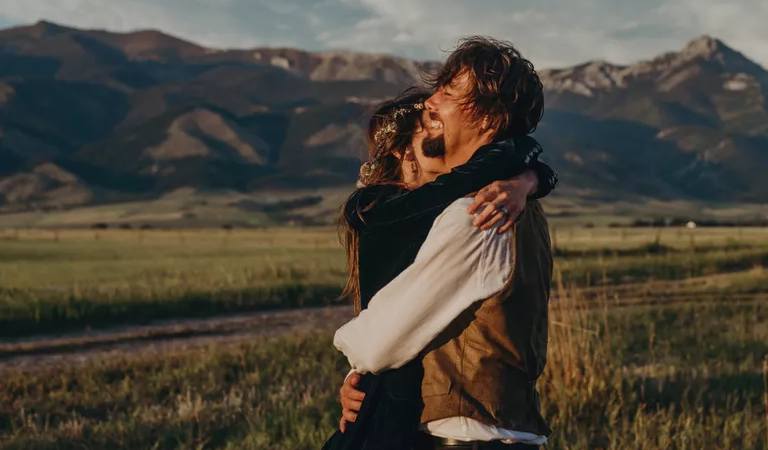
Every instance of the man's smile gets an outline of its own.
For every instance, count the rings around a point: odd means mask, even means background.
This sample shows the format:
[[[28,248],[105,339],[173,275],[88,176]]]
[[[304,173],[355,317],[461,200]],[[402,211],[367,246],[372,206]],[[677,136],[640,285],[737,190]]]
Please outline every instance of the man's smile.
[[[428,111],[430,112],[426,112],[428,118],[425,118],[425,122],[431,131],[438,131],[443,132],[443,123],[438,114],[434,112]]]

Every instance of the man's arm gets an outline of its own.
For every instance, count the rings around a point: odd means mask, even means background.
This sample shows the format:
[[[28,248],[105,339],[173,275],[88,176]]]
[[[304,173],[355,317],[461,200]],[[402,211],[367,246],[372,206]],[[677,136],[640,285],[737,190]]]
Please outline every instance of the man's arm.
[[[425,347],[461,313],[477,301],[485,299],[500,291],[511,275],[513,264],[510,232],[500,235],[493,230],[482,231],[472,226],[472,219],[461,206],[452,205],[436,220],[414,263],[373,297],[367,309],[336,332],[333,344],[346,355],[353,368],[360,373],[377,372],[400,367],[417,356]]]

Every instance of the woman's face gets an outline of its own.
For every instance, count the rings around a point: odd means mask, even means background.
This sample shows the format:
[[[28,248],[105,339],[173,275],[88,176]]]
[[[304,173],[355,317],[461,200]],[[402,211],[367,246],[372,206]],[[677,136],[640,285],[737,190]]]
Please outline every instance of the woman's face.
[[[402,162],[402,168],[406,184],[411,188],[420,186],[435,179],[439,175],[447,172],[443,157],[425,157],[422,144],[425,138],[430,137],[426,128],[420,120],[411,141],[408,151],[412,156],[404,158]]]

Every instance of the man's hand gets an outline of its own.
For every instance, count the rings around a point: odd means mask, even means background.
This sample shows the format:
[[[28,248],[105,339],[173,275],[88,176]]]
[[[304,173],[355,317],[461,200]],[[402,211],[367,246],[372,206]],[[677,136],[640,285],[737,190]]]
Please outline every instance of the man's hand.
[[[344,434],[348,422],[355,422],[358,413],[362,405],[362,402],[365,397],[365,393],[356,389],[360,382],[362,376],[358,373],[351,373],[345,380],[340,390],[340,396],[342,408],[342,417],[340,421],[340,429]]]
[[[473,203],[468,209],[468,214],[475,214],[481,206],[486,205],[483,211],[473,220],[473,225],[485,231],[500,221],[506,220],[498,230],[499,235],[511,229],[515,220],[524,209],[528,196],[536,192],[538,185],[538,177],[534,171],[528,170],[524,174],[507,181],[497,181],[479,191]]]

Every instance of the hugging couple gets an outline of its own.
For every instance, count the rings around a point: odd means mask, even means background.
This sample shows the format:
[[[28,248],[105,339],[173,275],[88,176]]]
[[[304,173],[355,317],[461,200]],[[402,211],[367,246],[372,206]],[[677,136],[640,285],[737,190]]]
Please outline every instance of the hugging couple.
[[[413,89],[378,107],[368,124],[369,162],[362,167],[358,187],[343,207],[341,223],[351,276],[343,294],[353,299],[356,317],[335,332],[334,346],[346,356],[352,368],[341,389],[342,416],[339,429],[325,444],[325,450],[537,449],[546,443],[550,430],[540,411],[536,382],[546,363],[549,300],[552,260],[548,224],[537,198],[546,196],[558,181],[554,171],[538,159],[542,149],[531,136],[542,116],[544,104],[542,84],[533,66],[511,44],[481,36],[463,40],[441,69],[428,77],[430,92]]]

